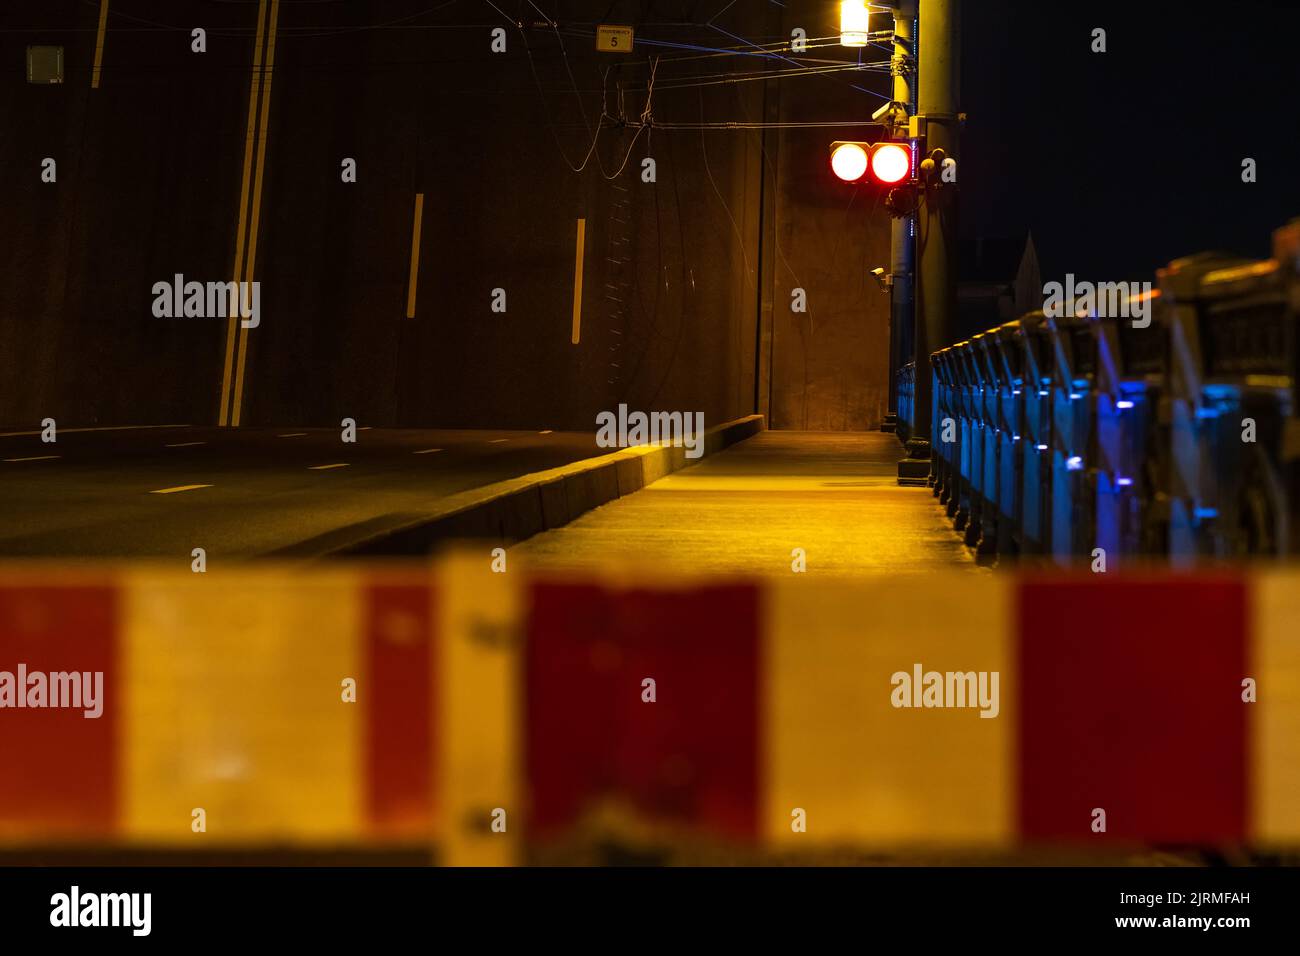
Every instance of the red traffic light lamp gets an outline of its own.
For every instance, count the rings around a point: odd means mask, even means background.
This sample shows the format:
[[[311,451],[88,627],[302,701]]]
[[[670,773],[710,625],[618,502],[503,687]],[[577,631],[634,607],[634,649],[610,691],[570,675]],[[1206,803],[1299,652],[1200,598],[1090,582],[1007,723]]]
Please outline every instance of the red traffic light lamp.
[[[831,145],[831,167],[836,176],[844,182],[855,182],[861,179],[869,168],[869,144],[853,142],[839,142]]]
[[[872,151],[870,161],[871,173],[874,180],[884,185],[896,185],[910,178],[912,161],[910,146],[906,143],[884,142],[876,145]]]
[[[912,172],[912,155],[909,143],[887,141],[874,144],[862,142],[837,141],[831,144],[831,167],[836,176],[844,182],[857,182],[865,178],[882,186],[895,186],[910,179]]]

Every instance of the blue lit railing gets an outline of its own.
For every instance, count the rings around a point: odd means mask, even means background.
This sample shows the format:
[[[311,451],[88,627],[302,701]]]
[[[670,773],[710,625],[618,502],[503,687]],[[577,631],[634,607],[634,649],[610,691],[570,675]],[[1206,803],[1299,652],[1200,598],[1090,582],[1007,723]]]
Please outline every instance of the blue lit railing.
[[[1132,302],[1129,314],[1048,316],[1038,311],[932,353],[931,485],[954,525],[983,562],[1033,554],[1063,565],[1084,561],[1106,571],[1136,557],[1163,557],[1183,564],[1230,557],[1300,555],[1300,402],[1296,395],[1300,359],[1300,226],[1299,219],[1274,235],[1275,257],[1260,263],[1207,254],[1176,261],[1160,271],[1156,290]],[[898,374],[899,416],[905,439],[914,431],[915,369],[909,365]]]
[[[909,363],[898,370],[896,379],[897,397],[897,433],[902,441],[908,441],[915,433],[915,423],[914,419],[915,409],[915,363]]]

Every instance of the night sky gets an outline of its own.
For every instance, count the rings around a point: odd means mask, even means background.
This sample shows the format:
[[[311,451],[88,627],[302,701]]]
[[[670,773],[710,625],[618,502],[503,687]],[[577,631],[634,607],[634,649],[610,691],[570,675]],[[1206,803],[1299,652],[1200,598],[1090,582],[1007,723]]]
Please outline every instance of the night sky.
[[[1082,278],[1108,280],[1149,278],[1155,268],[1172,258],[1212,248],[1255,256],[1268,256],[1271,229],[1300,214],[1300,5],[1294,0],[1142,2],[1107,5],[1023,0],[965,2],[962,106],[969,116],[963,143],[963,233],[996,237],[1032,229],[1045,281],[1071,271]],[[1243,184],[1240,165],[1246,156],[1257,160],[1257,183]],[[1090,52],[1093,28],[1106,29],[1107,53]]]

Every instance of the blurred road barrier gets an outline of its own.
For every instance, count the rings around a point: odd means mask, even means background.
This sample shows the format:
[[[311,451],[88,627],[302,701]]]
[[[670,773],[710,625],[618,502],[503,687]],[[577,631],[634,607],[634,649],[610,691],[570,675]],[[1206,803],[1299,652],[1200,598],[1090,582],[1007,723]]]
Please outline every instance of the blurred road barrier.
[[[1285,848],[1300,843],[1300,571],[1277,569],[1235,573],[945,575],[899,579],[675,579],[626,568],[580,577],[493,572],[487,547],[423,567],[331,566],[326,570],[265,566],[197,575],[137,567],[0,569],[0,850],[46,847],[146,848],[192,855],[228,849],[409,848],[445,864],[504,864],[574,858],[574,846],[632,859],[671,858],[676,847],[706,848],[719,861],[858,850],[899,854],[1026,847],[1107,854],[1146,847]],[[102,673],[98,718],[72,700],[78,674],[88,695]]]

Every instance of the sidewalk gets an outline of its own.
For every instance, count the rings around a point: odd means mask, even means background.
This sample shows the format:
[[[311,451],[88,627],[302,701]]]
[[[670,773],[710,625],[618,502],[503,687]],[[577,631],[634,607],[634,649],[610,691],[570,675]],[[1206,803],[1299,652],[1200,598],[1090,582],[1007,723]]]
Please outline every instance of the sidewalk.
[[[843,575],[865,572],[912,573],[956,567],[978,570],[927,488],[897,486],[895,464],[903,452],[894,435],[875,432],[860,433],[768,431],[661,480],[640,492],[598,508],[566,526],[534,536],[510,550],[532,566],[546,568],[591,568],[613,563],[651,564],[666,572],[791,573],[792,549],[804,548],[808,574]]]

